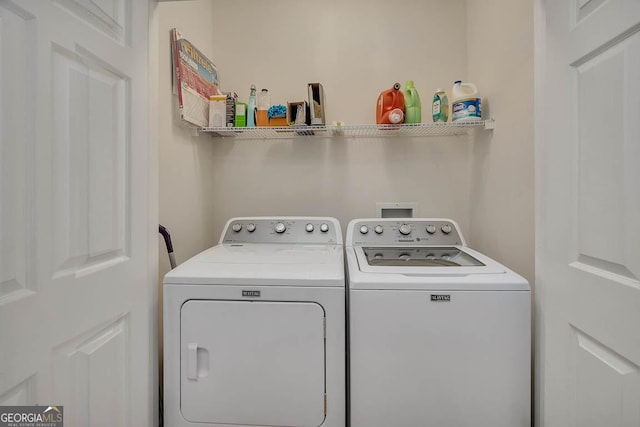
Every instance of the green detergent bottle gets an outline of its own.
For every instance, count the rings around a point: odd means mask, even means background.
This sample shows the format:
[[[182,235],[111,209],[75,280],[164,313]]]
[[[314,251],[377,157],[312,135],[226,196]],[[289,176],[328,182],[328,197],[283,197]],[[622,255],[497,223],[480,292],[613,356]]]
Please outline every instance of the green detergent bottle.
[[[421,123],[421,104],[419,95],[414,85],[413,81],[410,80],[406,82],[404,91],[403,92],[405,100],[405,117],[404,124],[412,124]]]

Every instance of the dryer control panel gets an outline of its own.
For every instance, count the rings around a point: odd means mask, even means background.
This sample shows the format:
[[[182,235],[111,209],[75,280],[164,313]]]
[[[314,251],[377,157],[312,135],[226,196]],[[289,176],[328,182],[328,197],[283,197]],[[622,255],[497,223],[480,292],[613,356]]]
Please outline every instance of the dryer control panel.
[[[223,232],[219,243],[261,243],[265,244],[274,243],[301,244],[342,244],[342,233],[337,219],[328,217],[247,217],[245,218],[234,218],[228,221]]]
[[[347,232],[347,246],[376,245],[431,246],[465,246],[466,244],[458,226],[453,220],[440,218],[374,218],[370,219],[358,219],[350,222]]]

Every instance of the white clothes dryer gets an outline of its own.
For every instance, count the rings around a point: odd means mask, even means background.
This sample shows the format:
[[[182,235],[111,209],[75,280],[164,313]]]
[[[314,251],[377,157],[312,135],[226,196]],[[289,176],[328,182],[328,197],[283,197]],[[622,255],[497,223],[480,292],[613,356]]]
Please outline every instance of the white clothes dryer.
[[[346,423],[345,281],[342,234],[338,220],[331,218],[307,217],[257,217],[232,219],[227,222],[218,244],[185,262],[164,277],[164,418],[166,426],[234,426],[344,427]]]
[[[351,427],[404,427],[427,426],[450,427],[530,427],[530,380],[531,360],[530,287],[526,280],[501,264],[467,247],[457,224],[449,219],[377,219],[351,220],[346,233],[346,255],[348,270],[350,415]]]

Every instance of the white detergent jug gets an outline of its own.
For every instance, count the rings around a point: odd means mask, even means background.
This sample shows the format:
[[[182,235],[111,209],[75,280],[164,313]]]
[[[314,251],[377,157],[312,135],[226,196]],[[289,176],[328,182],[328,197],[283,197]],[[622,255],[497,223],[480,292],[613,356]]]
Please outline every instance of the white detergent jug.
[[[481,119],[481,99],[478,95],[478,89],[473,83],[463,83],[459,80],[454,83],[452,90],[452,121],[477,120]]]

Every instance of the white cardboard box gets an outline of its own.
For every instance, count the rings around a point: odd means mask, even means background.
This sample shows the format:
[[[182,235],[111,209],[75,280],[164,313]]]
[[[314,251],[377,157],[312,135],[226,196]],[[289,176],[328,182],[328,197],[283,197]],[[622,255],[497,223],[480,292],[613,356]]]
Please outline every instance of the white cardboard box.
[[[226,95],[210,95],[209,110],[209,127],[226,127]]]

